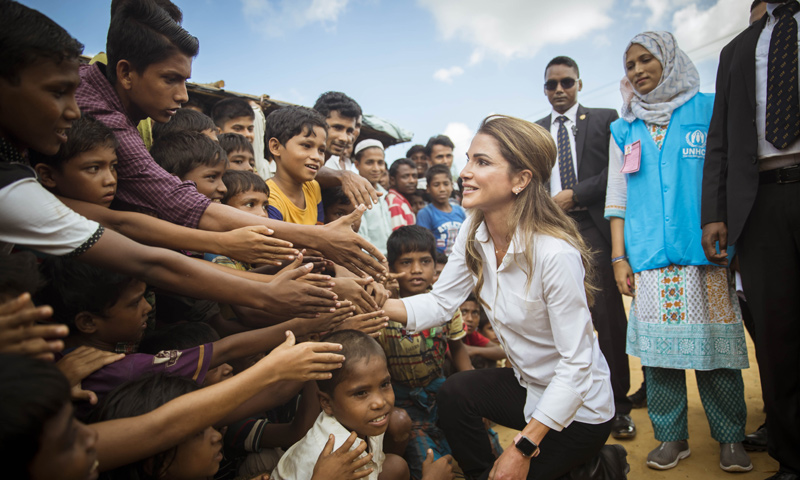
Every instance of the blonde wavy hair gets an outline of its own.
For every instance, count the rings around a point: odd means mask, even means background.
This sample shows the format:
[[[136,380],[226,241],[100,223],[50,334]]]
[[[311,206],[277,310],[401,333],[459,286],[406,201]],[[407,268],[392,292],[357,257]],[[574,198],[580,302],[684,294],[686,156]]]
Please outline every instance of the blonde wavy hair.
[[[531,183],[515,197],[513,207],[507,221],[508,230],[511,234],[507,241],[511,241],[515,233],[519,234],[521,242],[525,247],[523,254],[524,262],[518,266],[529,274],[526,289],[530,287],[534,261],[534,235],[541,234],[564,240],[579,251],[585,271],[584,286],[588,304],[592,306],[597,289],[594,285],[592,252],[580,234],[576,223],[552,199],[546,185],[556,161],[557,153],[556,146],[549,132],[537,124],[513,117],[501,115],[491,115],[483,120],[477,133],[490,136],[496,140],[501,154],[509,164],[509,177],[526,169],[532,172]],[[479,293],[483,285],[483,261],[476,237],[477,229],[484,220],[483,212],[474,209],[466,245],[466,264],[472,274],[477,277],[475,292]],[[481,300],[486,309],[490,307]]]

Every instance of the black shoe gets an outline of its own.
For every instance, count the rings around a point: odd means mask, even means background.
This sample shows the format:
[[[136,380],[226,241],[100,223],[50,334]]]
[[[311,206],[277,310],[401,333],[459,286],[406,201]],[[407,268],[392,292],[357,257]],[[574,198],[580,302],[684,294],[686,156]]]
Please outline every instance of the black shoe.
[[[630,470],[630,466],[627,461],[627,452],[623,446],[618,444],[603,446],[596,456],[584,464],[575,468],[568,473],[560,477],[559,480],[625,480]]]
[[[639,389],[634,393],[627,397],[632,403],[632,408],[638,409],[639,408],[647,408],[646,382],[643,382]]]
[[[756,431],[750,434],[746,435],[742,443],[746,451],[767,451],[767,428],[766,424],[762,424]]]
[[[636,428],[631,416],[626,414],[624,415],[616,415],[613,420],[611,426],[611,434],[614,439],[630,439],[636,436]]]
[[[795,474],[783,471],[779,471],[774,475],[765,480],[796,480],[800,479],[800,476]]]

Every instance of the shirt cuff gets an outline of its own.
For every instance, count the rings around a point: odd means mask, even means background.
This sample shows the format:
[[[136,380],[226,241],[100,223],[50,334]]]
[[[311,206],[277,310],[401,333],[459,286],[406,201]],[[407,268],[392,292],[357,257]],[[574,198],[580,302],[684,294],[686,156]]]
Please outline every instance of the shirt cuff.
[[[76,257],[81,255],[87,251],[98,242],[105,230],[103,226],[98,226],[97,230],[82,244],[77,248],[65,256],[67,258]]]

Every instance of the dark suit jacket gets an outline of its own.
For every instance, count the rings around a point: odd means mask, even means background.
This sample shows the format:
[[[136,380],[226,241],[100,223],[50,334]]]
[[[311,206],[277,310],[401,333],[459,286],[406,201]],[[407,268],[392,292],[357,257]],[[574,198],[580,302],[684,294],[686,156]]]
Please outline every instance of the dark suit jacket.
[[[767,15],[750,26],[722,49],[718,70],[714,108],[707,139],[707,149],[704,166],[702,192],[701,223],[726,222],[728,230],[728,244],[733,245],[741,233],[754,202],[758,188],[757,132],[755,122],[755,51],[758,38],[767,21]]]
[[[604,218],[604,214],[607,179],[609,142],[611,137],[610,124],[619,117],[616,110],[600,108],[586,108],[579,104],[576,119],[577,133],[575,137],[575,142],[578,183],[574,189],[580,206],[586,207],[597,227],[610,244],[611,238],[609,222]],[[550,131],[551,123],[551,116],[549,115],[535,122]]]

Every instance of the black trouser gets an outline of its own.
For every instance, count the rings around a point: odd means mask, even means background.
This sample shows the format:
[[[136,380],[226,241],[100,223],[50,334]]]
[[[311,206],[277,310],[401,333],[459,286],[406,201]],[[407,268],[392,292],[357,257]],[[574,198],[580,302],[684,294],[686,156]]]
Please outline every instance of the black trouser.
[[[439,411],[439,424],[444,432],[453,452],[454,457],[466,475],[472,478],[486,478],[495,460],[482,418],[486,418],[511,429],[522,430],[527,424],[523,415],[527,392],[518,382],[512,368],[495,368],[461,372],[449,377],[438,393]],[[550,430],[542,441],[540,455],[532,459],[528,479],[544,480],[557,478],[592,459],[604,445],[610,433],[611,421],[596,425],[574,422],[560,432]],[[503,445],[504,448],[516,448],[510,445]]]
[[[780,464],[781,469],[796,474],[800,473],[800,382],[800,183],[785,184],[761,184],[744,229],[736,244],[745,295],[755,322],[755,343],[761,379],[763,397],[769,422],[768,431],[768,451]]]
[[[632,403],[627,397],[630,387],[630,374],[628,357],[626,351],[627,320],[621,295],[617,287],[611,262],[611,246],[597,227],[587,211],[579,211],[569,213],[578,223],[581,235],[594,252],[595,272],[595,283],[601,289],[596,293],[594,305],[590,309],[594,326],[597,331],[599,346],[609,366],[613,394],[617,414],[629,414],[632,408]]]

